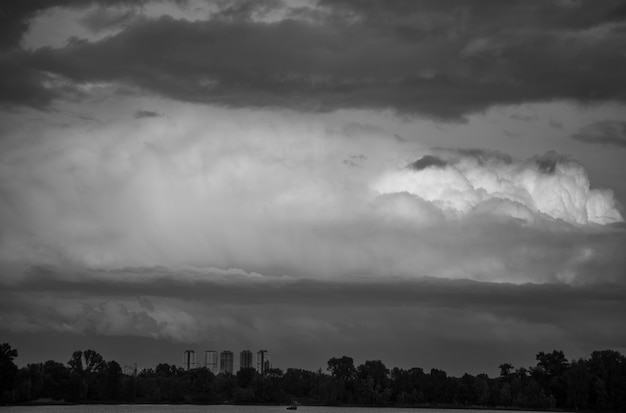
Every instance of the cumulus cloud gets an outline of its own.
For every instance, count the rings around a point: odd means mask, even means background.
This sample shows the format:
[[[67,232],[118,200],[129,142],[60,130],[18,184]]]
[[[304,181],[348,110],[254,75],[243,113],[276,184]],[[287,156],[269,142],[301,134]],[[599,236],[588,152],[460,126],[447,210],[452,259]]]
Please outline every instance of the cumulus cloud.
[[[405,168],[384,174],[374,185],[375,189],[384,194],[406,192],[430,202],[448,214],[467,214],[478,209],[483,212],[493,208],[494,212],[527,219],[531,218],[531,213],[538,213],[570,223],[584,225],[592,223],[604,225],[624,221],[610,189],[591,189],[588,175],[581,164],[552,152],[521,162],[513,162],[508,157],[492,156],[488,153],[470,152],[440,151],[439,156],[425,155]]]

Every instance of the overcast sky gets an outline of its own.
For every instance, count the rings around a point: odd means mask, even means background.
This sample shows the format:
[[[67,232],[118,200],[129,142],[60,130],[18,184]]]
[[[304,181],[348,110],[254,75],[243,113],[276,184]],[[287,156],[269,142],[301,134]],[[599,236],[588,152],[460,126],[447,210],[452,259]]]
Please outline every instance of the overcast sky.
[[[182,350],[269,350],[274,367],[325,368],[328,358],[349,355],[358,363],[379,358],[389,367],[441,368],[454,375],[496,372],[501,362],[528,368],[539,351],[563,350],[568,358],[586,357],[594,350],[626,351],[626,2],[609,0],[437,1],[312,0],[216,1],[49,0],[4,2],[0,7],[0,341],[19,349],[18,365],[52,359],[66,363],[74,350],[91,348],[123,364],[182,363]]]

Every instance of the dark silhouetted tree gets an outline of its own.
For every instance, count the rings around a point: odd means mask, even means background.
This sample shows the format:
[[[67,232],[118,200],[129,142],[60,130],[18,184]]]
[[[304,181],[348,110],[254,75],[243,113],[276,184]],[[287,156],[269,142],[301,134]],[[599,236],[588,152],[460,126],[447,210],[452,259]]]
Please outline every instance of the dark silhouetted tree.
[[[254,378],[257,374],[256,369],[251,367],[247,367],[239,370],[236,374],[237,383],[240,388],[247,388],[251,386],[253,382]]]
[[[63,364],[52,360],[48,360],[43,365],[43,380],[41,392],[41,397],[54,399],[55,400],[62,400],[67,398],[67,391],[70,386],[70,380],[71,380],[69,368]]]
[[[584,409],[588,406],[591,386],[592,377],[586,361],[582,359],[572,362],[569,368],[564,375],[566,387],[566,406],[575,410]]]
[[[327,370],[330,371],[332,376],[336,378],[339,378],[347,382],[355,379],[357,372],[355,368],[353,358],[347,356],[343,356],[340,358],[336,358],[334,357],[328,360],[328,365]]]
[[[115,361],[109,361],[106,365],[105,369],[102,373],[104,376],[104,399],[112,401],[116,401],[120,400],[122,391],[122,383],[123,373],[121,368],[119,364]]]
[[[70,367],[70,383],[68,395],[69,400],[73,401],[86,400],[92,400],[90,401],[100,400],[104,397],[103,392],[104,387],[103,380],[103,372],[106,368],[106,362],[100,354],[93,350],[89,349],[84,351],[75,351],[68,363]]]
[[[616,351],[610,350],[605,350],[601,351],[594,351],[591,355],[588,364],[590,372],[594,378],[594,382],[592,390],[592,394],[596,404],[596,407],[617,410],[626,408],[626,357]]]
[[[347,356],[343,356],[339,359],[334,357],[329,360],[327,370],[330,371],[335,383],[336,395],[335,399],[337,402],[346,403],[352,400],[354,389],[354,382],[356,378],[356,367],[355,369],[353,358]]]
[[[15,379],[18,371],[17,367],[13,361],[18,355],[18,351],[14,349],[7,343],[2,343],[0,346],[0,400],[7,402],[13,398],[10,393],[13,389],[15,384]]]
[[[19,369],[12,363],[18,352],[5,343],[1,348],[3,403],[27,402],[40,397],[86,403],[92,402],[215,403],[252,403],[281,404],[295,400],[302,403],[349,403],[367,405],[425,406],[430,405],[504,407],[542,410],[556,408],[584,409],[590,411],[626,411],[626,358],[616,351],[606,350],[593,352],[589,360],[581,359],[569,363],[561,351],[537,354],[537,366],[529,369],[521,368],[516,370],[508,363],[500,365],[500,377],[490,378],[484,374],[476,376],[466,374],[459,378],[449,377],[445,371],[433,368],[428,375],[420,368],[402,369],[398,368],[388,369],[380,360],[368,361],[355,368],[352,358],[345,356],[328,360],[328,375],[320,369],[316,372],[289,368],[285,374],[279,369],[269,369],[263,376],[250,369],[243,369],[234,376],[230,374],[215,375],[205,368],[185,370],[170,364],[158,364],[156,368],[125,375],[116,361],[107,362],[94,350],[76,351],[66,365],[52,361],[30,364]]]
[[[156,365],[155,371],[158,376],[165,377],[173,377],[182,373],[183,369],[174,365],[171,365],[167,363],[160,363]]]
[[[568,361],[562,351],[555,350],[550,353],[539,352],[536,356],[538,362],[536,372],[542,387],[547,397],[553,396],[556,406],[561,407],[565,406],[567,397],[566,384],[564,374],[569,367]]]
[[[543,370],[544,373],[550,377],[556,377],[560,376],[568,369],[569,365],[568,361],[563,352],[555,350],[551,353],[540,352],[536,355],[536,359],[538,362],[537,367]]]
[[[500,365],[499,364],[500,373],[500,377],[505,377],[509,376],[514,368],[514,366],[509,363],[504,363]]]
[[[389,369],[379,360],[367,361],[363,364],[358,366],[357,371],[358,382],[357,399],[360,403],[371,405],[383,405],[389,403],[391,396],[391,389],[388,388],[389,384]]]
[[[316,396],[318,392],[318,378],[316,373],[302,369],[288,368],[283,376],[282,382],[282,386],[286,393],[293,397],[302,398],[310,398]]]

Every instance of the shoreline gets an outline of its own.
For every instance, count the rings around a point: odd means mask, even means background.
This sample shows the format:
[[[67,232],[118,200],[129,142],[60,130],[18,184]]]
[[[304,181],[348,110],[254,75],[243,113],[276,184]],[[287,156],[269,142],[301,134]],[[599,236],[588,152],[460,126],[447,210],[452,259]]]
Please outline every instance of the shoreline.
[[[540,409],[513,407],[462,406],[454,405],[389,405],[385,406],[373,405],[356,405],[350,404],[342,405],[321,403],[317,404],[309,404],[297,403],[298,408],[315,407],[338,408],[343,408],[354,409],[358,408],[373,409],[402,409],[461,410],[484,411],[509,411],[532,412],[573,413],[594,413],[597,411],[589,410]],[[290,405],[286,403],[282,404],[251,404],[217,403],[183,402],[177,403],[172,402],[166,403],[144,402],[111,402],[75,403],[62,400],[57,401],[53,400],[42,400],[24,403],[8,404],[4,407],[14,406],[17,407],[22,406],[26,407],[51,406],[129,406],[137,405],[170,406],[221,406],[240,407],[244,406],[255,407],[285,407]],[[613,413],[610,411],[601,411],[604,413]]]

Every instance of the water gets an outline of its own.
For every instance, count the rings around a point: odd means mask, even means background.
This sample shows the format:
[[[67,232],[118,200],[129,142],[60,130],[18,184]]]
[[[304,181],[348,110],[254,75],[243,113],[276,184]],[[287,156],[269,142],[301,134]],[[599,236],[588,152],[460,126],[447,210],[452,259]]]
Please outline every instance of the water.
[[[78,413],[82,412],[97,413],[166,413],[173,412],[196,413],[287,413],[286,406],[241,406],[219,405],[160,405],[86,405],[64,406],[18,406],[0,407],[0,413]],[[299,406],[297,413],[462,413],[461,409],[426,409],[404,408],[387,408],[339,407],[310,406]],[[485,410],[466,410],[472,413],[492,413],[495,411]],[[517,413],[512,410],[506,413]]]

